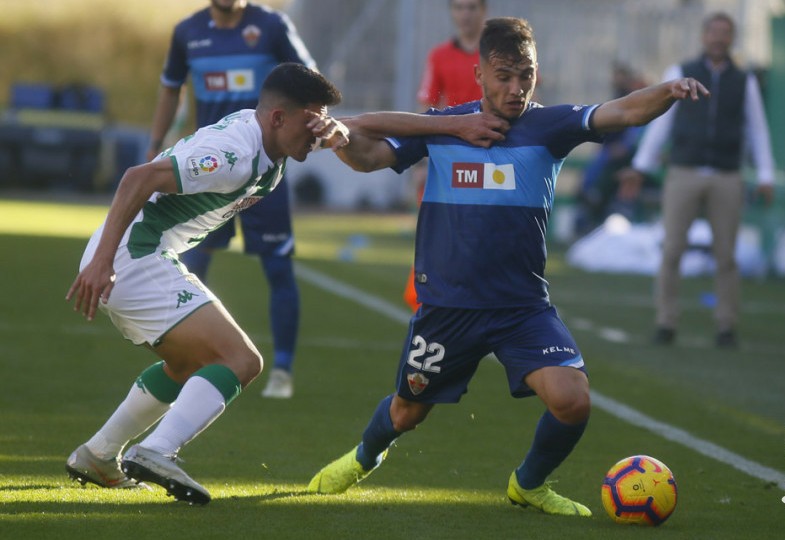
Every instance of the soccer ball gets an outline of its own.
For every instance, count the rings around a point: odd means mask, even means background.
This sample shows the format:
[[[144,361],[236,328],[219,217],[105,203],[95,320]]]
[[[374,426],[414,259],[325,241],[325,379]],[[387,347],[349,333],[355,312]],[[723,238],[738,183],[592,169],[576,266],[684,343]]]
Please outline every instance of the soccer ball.
[[[609,516],[618,523],[657,526],[667,520],[674,510],[677,502],[677,488],[675,480],[669,468],[659,460],[645,455],[637,455],[623,459],[615,464],[606,474],[601,490],[602,503]]]

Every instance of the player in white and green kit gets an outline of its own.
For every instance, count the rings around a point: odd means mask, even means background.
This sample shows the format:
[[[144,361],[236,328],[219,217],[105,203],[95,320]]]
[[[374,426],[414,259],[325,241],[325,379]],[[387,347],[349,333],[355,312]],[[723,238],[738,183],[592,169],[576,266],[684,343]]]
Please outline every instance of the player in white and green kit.
[[[131,387],[131,391],[102,428],[68,457],[66,468],[71,478],[105,487],[138,487],[140,480],[159,484],[177,499],[201,505],[210,501],[210,493],[186,474],[175,462],[179,450],[210,424],[241,391],[262,372],[262,356],[212,292],[179,262],[178,254],[196,245],[210,232],[273,190],[280,180],[288,157],[302,162],[320,137],[324,146],[338,147],[347,143],[347,130],[341,123],[327,115],[326,108],[340,102],[340,92],[320,74],[300,64],[288,63],[276,67],[265,80],[257,108],[236,112],[182,140],[149,163],[128,169],[121,181],[104,224],[91,238],[82,260],[80,272],[65,299],[75,299],[74,308],[91,321],[98,307],[106,312],[124,336],[135,344],[147,346],[162,360],[146,369]],[[124,446],[161,419],[157,427],[120,459]]]

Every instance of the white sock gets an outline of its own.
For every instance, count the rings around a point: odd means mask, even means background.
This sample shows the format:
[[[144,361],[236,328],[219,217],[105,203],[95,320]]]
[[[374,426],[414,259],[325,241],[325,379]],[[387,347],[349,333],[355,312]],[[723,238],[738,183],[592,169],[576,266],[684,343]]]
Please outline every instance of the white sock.
[[[136,384],[134,384],[125,399],[117,408],[101,429],[85,444],[90,451],[100,459],[109,459],[117,457],[128,442],[145,431],[163,416],[170,407],[169,403],[161,402]]]
[[[152,433],[141,442],[140,446],[165,455],[176,455],[180,448],[192,440],[222,414],[226,406],[224,398],[220,391],[208,380],[197,375],[188,379],[172,407]]]

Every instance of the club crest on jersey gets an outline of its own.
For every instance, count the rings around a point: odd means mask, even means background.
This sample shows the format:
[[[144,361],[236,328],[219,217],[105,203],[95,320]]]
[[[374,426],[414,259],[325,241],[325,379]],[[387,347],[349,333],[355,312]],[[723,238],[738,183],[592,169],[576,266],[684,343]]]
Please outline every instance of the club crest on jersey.
[[[413,395],[418,395],[423,392],[430,382],[428,378],[421,373],[417,372],[415,373],[409,373],[407,376],[407,380],[409,388]]]
[[[208,175],[214,172],[221,166],[221,162],[218,156],[211,154],[199,156],[192,156],[188,159],[189,171],[191,178]]]
[[[477,163],[463,162],[454,162],[452,165],[452,188],[488,189],[515,190],[515,172],[512,164]]]
[[[246,44],[250,48],[254,48],[258,43],[261,37],[262,33],[261,29],[257,26],[252,24],[245,27],[242,31],[242,36]]]

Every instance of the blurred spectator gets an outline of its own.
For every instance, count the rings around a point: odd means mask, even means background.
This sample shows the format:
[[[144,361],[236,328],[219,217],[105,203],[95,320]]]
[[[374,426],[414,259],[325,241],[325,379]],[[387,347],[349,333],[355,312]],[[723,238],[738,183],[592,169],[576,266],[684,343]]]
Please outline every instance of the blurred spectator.
[[[646,131],[633,161],[633,167],[623,172],[623,181],[640,185],[644,173],[656,170],[661,149],[668,139],[671,144],[669,165],[663,189],[662,204],[664,235],[662,260],[656,282],[656,330],[652,341],[661,345],[671,344],[676,336],[681,257],[687,247],[687,234],[691,224],[703,208],[712,230],[712,249],[716,264],[715,285],[716,305],[714,314],[717,331],[715,342],[718,347],[736,347],[740,297],[739,273],[734,255],[744,200],[743,178],[740,170],[746,144],[750,147],[759,182],[758,192],[769,205],[773,198],[774,166],[769,138],[769,132],[758,82],[754,74],[743,71],[732,60],[730,52],[735,36],[735,22],[726,13],[712,13],[704,20],[702,28],[702,53],[698,58],[670,67],[664,75],[666,80],[689,76],[701,81],[711,92],[710,100],[680,101],[666,114],[652,122]]]
[[[440,108],[476,100],[481,98],[481,90],[474,77],[474,67],[479,64],[479,40],[484,24],[486,12],[486,0],[449,0],[450,13],[456,33],[453,38],[436,46],[430,51],[417,96],[418,102],[425,108],[431,107]]]

